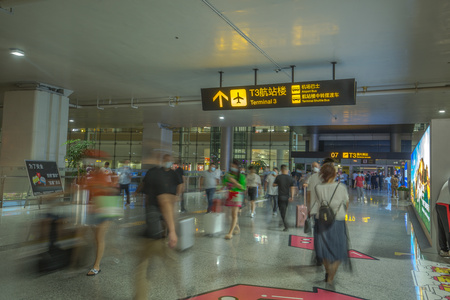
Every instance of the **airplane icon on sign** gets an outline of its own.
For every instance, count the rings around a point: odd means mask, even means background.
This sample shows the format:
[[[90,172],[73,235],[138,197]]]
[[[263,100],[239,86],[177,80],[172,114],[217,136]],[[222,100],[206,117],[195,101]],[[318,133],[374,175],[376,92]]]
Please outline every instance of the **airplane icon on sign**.
[[[238,91],[237,93],[237,97],[233,98],[233,100],[238,100],[236,102],[237,104],[241,104],[240,100],[244,100],[244,99],[242,96],[241,98]]]
[[[234,107],[246,107],[247,105],[247,94],[245,89],[232,89],[231,91],[230,89],[231,106]]]

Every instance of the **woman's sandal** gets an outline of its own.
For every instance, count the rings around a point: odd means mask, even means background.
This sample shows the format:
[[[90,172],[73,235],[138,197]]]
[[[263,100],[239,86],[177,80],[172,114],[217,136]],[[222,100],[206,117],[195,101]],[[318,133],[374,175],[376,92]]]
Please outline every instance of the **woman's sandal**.
[[[92,269],[85,275],[90,276],[94,276],[101,272],[101,270],[98,270],[94,268]]]
[[[226,241],[227,240],[231,240],[232,238],[232,234],[228,234],[226,235],[225,236]]]

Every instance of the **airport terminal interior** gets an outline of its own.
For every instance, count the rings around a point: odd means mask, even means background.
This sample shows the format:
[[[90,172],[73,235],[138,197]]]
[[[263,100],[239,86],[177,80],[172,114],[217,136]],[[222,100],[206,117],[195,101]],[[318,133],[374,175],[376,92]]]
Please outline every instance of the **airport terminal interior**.
[[[403,0],[391,1],[233,0],[109,1],[0,0],[0,299],[187,299],[198,300],[369,299],[431,300],[450,299],[450,188],[450,137],[450,6],[447,1]],[[334,279],[329,264],[315,255],[324,249],[335,254],[338,247],[327,240],[318,219],[308,228],[312,177],[325,176],[329,159],[336,174],[328,183],[339,182],[340,195],[348,195],[349,202],[342,217],[329,228],[344,228],[331,238],[347,241]],[[275,209],[264,183],[278,169],[285,165],[292,199],[274,198],[281,207]],[[255,178],[251,170],[263,181],[254,194],[230,179]],[[213,172],[218,184],[210,207],[204,183]],[[158,227],[158,238],[149,234],[155,223]],[[154,196],[170,184],[173,189]],[[175,181],[183,182],[175,192]],[[238,227],[228,232],[237,219]],[[175,246],[173,232],[179,237]]]

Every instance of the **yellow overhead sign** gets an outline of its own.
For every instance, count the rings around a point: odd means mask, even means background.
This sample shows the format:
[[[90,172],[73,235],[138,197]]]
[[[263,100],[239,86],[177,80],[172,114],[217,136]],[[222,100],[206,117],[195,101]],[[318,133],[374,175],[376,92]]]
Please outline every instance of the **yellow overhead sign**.
[[[356,83],[354,79],[345,79],[341,80],[319,81],[314,82],[292,83],[261,85],[237,87],[230,87],[201,89],[203,110],[220,110],[243,109],[292,107],[315,106],[344,105],[352,105],[356,104]]]

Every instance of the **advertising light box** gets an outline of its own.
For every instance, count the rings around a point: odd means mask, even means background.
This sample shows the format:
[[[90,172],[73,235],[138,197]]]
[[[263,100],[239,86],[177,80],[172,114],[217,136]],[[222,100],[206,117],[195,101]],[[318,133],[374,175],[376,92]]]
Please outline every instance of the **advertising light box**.
[[[430,191],[430,168],[431,158],[430,153],[431,149],[430,138],[430,127],[428,127],[424,134],[411,155],[411,200],[420,218],[429,232],[430,232],[430,204],[431,200]]]

